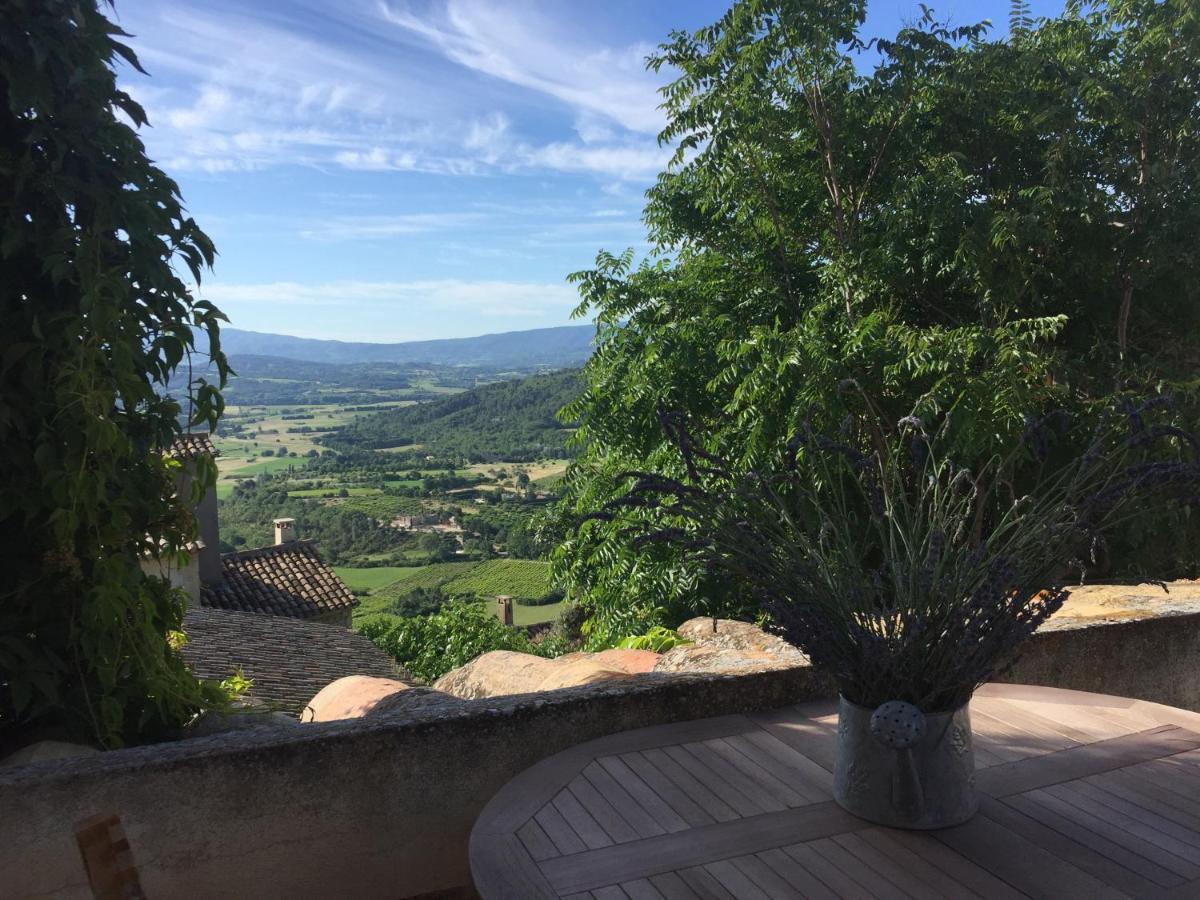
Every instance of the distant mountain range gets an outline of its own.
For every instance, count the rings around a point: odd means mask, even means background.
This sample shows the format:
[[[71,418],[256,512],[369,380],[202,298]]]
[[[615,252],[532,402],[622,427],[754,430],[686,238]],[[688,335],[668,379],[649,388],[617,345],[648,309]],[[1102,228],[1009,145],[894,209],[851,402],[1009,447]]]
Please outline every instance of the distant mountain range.
[[[348,342],[302,338],[228,328],[221,328],[222,347],[229,357],[250,355],[280,357],[308,362],[339,364],[374,362],[450,366],[475,366],[497,369],[529,370],[541,367],[555,368],[578,367],[591,356],[594,328],[590,325],[576,325],[483,335],[479,337],[391,343]]]

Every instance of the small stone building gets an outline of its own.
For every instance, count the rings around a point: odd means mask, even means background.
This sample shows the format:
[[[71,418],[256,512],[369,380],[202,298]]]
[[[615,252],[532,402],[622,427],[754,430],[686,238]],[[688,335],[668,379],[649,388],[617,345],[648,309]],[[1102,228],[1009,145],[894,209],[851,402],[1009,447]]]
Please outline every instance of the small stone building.
[[[207,607],[253,613],[274,617],[285,617],[350,627],[353,608],[360,602],[324,561],[311,543],[294,539],[294,521],[277,519],[276,532],[285,536],[277,545],[220,555],[221,574],[219,579],[201,586],[200,605]],[[290,529],[280,527],[284,522],[291,523]]]

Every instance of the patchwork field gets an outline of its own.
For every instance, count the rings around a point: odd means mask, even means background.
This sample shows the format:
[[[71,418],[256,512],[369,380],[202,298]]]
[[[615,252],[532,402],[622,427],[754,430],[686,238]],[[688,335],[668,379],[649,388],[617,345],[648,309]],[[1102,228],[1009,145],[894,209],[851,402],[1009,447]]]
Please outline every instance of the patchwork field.
[[[532,560],[496,559],[494,560],[439,563],[425,566],[364,568],[339,567],[334,570],[352,590],[367,591],[353,617],[357,622],[386,613],[398,601],[419,589],[438,590],[447,595],[474,594],[490,605],[494,597],[503,595],[529,599],[542,598],[551,592],[548,563]],[[535,606],[516,603],[514,607],[514,622],[518,625],[529,625],[552,621],[557,618],[562,603]]]

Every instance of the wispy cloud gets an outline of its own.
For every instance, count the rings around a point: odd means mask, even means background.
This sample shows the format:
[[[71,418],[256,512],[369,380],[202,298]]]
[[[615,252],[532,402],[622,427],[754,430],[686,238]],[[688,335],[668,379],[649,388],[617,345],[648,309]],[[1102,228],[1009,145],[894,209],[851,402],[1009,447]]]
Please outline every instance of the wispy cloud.
[[[667,159],[652,137],[662,125],[655,92],[657,80],[642,69],[646,46],[609,47],[556,41],[554,23],[515,15],[492,4],[451,0],[415,8],[406,4],[353,2],[335,5],[300,0],[283,9],[217,2],[204,8],[174,6],[167,0],[150,0],[137,12],[135,47],[153,74],[168,76],[149,83],[131,72],[122,84],[147,107],[154,128],[146,135],[154,155],[173,170],[221,173],[297,165],[365,172],[416,172],[458,176],[550,172],[594,174],[609,179],[646,179]],[[552,137],[520,123],[548,105],[560,107],[567,130]]]
[[[384,1],[381,8],[387,21],[425,38],[458,64],[518,86],[546,94],[575,109],[605,117],[629,130],[654,135],[663,127],[663,116],[659,110],[656,78],[646,72],[644,60],[652,48],[642,42],[619,48],[590,46],[563,40],[551,23],[534,19],[527,10],[519,16],[495,3],[476,0],[451,0],[433,7],[423,6],[420,11],[412,3]]]

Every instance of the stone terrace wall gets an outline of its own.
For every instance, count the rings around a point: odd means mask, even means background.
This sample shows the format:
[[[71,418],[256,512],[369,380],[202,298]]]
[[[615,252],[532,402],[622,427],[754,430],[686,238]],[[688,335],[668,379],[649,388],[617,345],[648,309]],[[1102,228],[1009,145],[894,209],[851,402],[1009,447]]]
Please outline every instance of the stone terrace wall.
[[[89,897],[90,893],[74,834],[78,822],[100,814],[120,816],[147,897],[406,897],[468,884],[467,838],[476,814],[500,786],[532,763],[576,743],[605,734],[655,724],[776,707],[833,694],[832,684],[805,667],[737,676],[645,675],[629,681],[537,694],[481,700],[452,708],[435,705],[403,718],[372,718],[268,732],[245,732],[0,770],[0,897]],[[1071,623],[1037,636],[1025,662],[1010,673],[1009,680],[1131,696],[1200,710],[1200,602],[1195,610],[1175,608],[1169,618],[1138,617]]]

